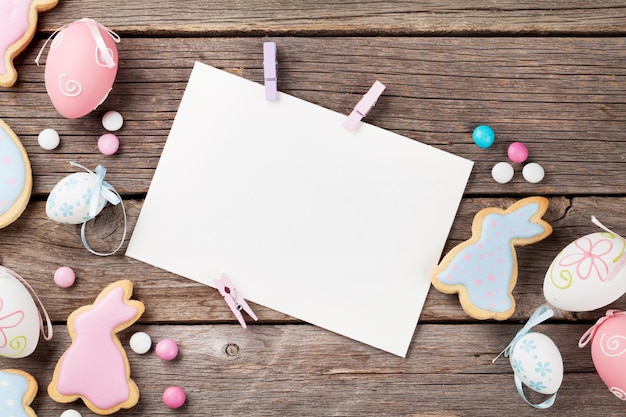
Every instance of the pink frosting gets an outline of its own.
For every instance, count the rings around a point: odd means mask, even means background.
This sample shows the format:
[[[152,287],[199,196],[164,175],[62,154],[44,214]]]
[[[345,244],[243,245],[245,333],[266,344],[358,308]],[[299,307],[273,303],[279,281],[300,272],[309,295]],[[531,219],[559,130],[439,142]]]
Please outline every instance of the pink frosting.
[[[66,395],[78,395],[89,401],[98,408],[109,409],[116,407],[128,400],[130,395],[130,370],[127,365],[127,360],[124,350],[119,346],[115,332],[132,324],[137,313],[137,309],[125,303],[123,287],[116,287],[89,309],[76,316],[73,327],[75,332],[74,341],[61,360],[57,388],[59,393]]]
[[[0,75],[5,74],[7,70],[5,55],[9,47],[22,37],[27,31],[29,23],[29,11],[32,0],[2,0],[0,3],[0,29],[0,52],[2,55],[2,59],[0,59]]]

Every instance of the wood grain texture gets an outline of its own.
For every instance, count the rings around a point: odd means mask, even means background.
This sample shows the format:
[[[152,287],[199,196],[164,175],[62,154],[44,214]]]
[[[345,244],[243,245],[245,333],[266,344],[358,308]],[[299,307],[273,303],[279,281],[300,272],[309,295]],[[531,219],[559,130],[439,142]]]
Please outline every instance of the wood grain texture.
[[[71,406],[86,416],[92,415],[82,404],[56,405],[45,392],[58,358],[70,344],[65,323],[70,312],[91,302],[106,285],[121,278],[134,281],[134,297],[147,305],[140,322],[121,334],[142,397],[135,408],[117,414],[123,416],[473,416],[533,416],[538,413],[517,395],[507,358],[491,363],[537,307],[546,302],[541,289],[547,269],[558,252],[576,238],[599,230],[589,221],[592,215],[625,237],[626,119],[626,3],[617,0],[585,1],[369,1],[192,0],[182,3],[162,1],[61,0],[56,8],[41,15],[35,40],[15,61],[20,76],[14,88],[0,88],[0,116],[18,134],[29,154],[34,172],[34,194],[23,216],[0,232],[0,263],[24,276],[37,291],[55,323],[54,341],[42,342],[32,357],[16,360],[0,358],[0,368],[22,368],[36,376],[41,387],[33,406],[40,416],[56,416]],[[262,41],[278,42],[279,90],[346,115],[377,78],[388,87],[365,121],[475,161],[475,166],[443,253],[470,237],[473,216],[484,207],[503,207],[528,194],[550,197],[550,208],[544,217],[554,228],[552,235],[537,244],[517,248],[519,268],[515,315],[503,322],[473,320],[462,311],[456,295],[445,295],[431,288],[406,359],[396,357],[258,305],[252,305],[260,320],[243,331],[216,290],[123,256],[193,66],[196,59],[262,84]],[[95,18],[121,35],[119,72],[111,96],[96,112],[77,120],[65,120],[52,108],[44,84],[44,68],[33,63],[46,38],[57,28],[84,17]],[[44,207],[48,193],[65,175],[76,171],[68,163],[73,160],[93,169],[100,162],[108,168],[107,179],[123,196],[128,217],[126,242],[119,254],[99,258],[86,252],[80,241],[80,227],[57,224],[46,218]],[[554,319],[535,328],[553,339],[563,355],[566,375],[554,406],[540,414],[578,417],[624,415],[624,404],[610,393],[594,370],[589,349],[576,346],[580,337],[606,309],[584,313],[557,311]],[[528,145],[531,160],[544,166],[547,176],[539,185],[524,182],[518,164],[513,182],[500,186],[491,179],[491,166],[506,159],[507,144],[518,140]],[[106,251],[116,247],[123,234],[123,216],[119,207],[108,207],[87,226],[87,237],[96,250]],[[131,334],[143,329],[156,341],[170,336],[182,347],[178,360],[164,363],[152,352],[142,357],[127,349]],[[120,152],[106,158],[96,150],[103,112],[113,108],[124,115]],[[187,390],[188,402],[181,410],[170,410],[160,402],[164,388],[177,384]],[[470,141],[473,128],[484,123],[494,127],[497,142],[490,149],[480,149]],[[54,151],[43,151],[36,142],[39,131],[51,127],[61,133],[62,145]],[[77,271],[76,286],[60,289],[51,280],[55,269],[67,264]],[[626,309],[623,297],[607,308]]]
[[[622,195],[626,160],[621,150],[626,114],[626,68],[626,47],[624,38],[326,38],[323,45],[315,38],[281,38],[279,52],[280,90],[346,115],[376,78],[388,86],[366,121],[381,127],[465,157],[476,162],[466,193],[473,195],[524,194]],[[43,41],[37,42],[16,60],[22,74],[15,88],[0,90],[1,115],[20,137],[30,155],[35,175],[34,192],[41,199],[63,175],[74,171],[67,161],[74,160],[92,169],[102,160],[96,145],[98,137],[104,132],[99,120],[104,111],[113,108],[123,113],[127,122],[119,134],[122,144],[116,157],[106,159],[109,179],[121,193],[146,193],[195,59],[238,74],[252,81],[262,82],[262,39],[132,38],[123,40],[119,47],[122,58],[118,77],[111,96],[99,110],[79,120],[64,120],[51,105],[42,82],[44,68],[35,66],[34,59]],[[530,160],[542,164],[547,178],[539,184],[528,184],[519,171],[510,184],[498,185],[490,178],[492,165],[506,159],[506,146],[519,139],[529,147]],[[471,131],[482,122],[491,125],[497,133],[497,143],[485,151],[471,142]],[[45,127],[55,128],[63,138],[62,145],[53,152],[42,151],[35,137]]]
[[[102,258],[93,256],[83,248],[80,237],[80,226],[58,224],[46,218],[44,201],[30,204],[20,219],[2,231],[2,240],[7,243],[0,254],[1,264],[25,276],[40,295],[54,322],[63,322],[72,311],[85,304],[90,304],[97,293],[109,283],[122,279],[131,279],[135,284],[135,292],[141,301],[157,304],[158,308],[148,309],[140,321],[146,323],[235,323],[234,317],[217,291],[186,279],[124,256],[125,245],[117,255]],[[626,235],[622,220],[626,198],[604,197],[573,198],[553,197],[544,219],[553,225],[553,234],[544,240],[535,244],[516,248],[519,268],[518,282],[513,293],[518,306],[511,320],[518,321],[527,319],[537,307],[545,302],[542,290],[544,278],[550,264],[559,251],[576,238],[600,230],[589,221],[592,214],[598,216],[603,223],[617,232]],[[86,228],[88,238],[95,250],[107,252],[116,247],[123,234],[123,219],[121,208],[109,206]],[[462,202],[443,253],[471,236],[471,226],[474,215],[485,207],[508,207],[515,198],[466,198]],[[463,321],[476,323],[461,308],[456,295],[444,295],[431,287],[421,318],[421,322]],[[76,286],[70,291],[56,287],[52,279],[54,271],[64,264],[71,265],[78,277]],[[295,319],[260,306],[252,305],[262,323],[294,323]],[[143,200],[126,200],[125,205],[128,218],[128,232],[126,242],[131,237]],[[564,320],[589,322],[603,315],[603,311],[584,313],[557,312],[557,317]],[[610,307],[626,310],[626,299],[620,299]]]
[[[557,34],[623,34],[626,30],[626,6],[620,0],[586,1],[553,0],[548,3],[540,0],[521,2],[513,0],[492,1],[480,0],[457,1],[403,0],[390,2],[377,0],[351,1],[329,0],[312,2],[304,0],[282,1],[273,0],[233,1],[222,0],[212,1],[195,0],[185,1],[184,5],[163,0],[151,1],[119,2],[112,8],[109,3],[95,0],[61,0],[57,7],[42,18],[40,28],[49,33],[68,22],[89,16],[123,34],[135,34],[154,33],[160,35],[172,34],[214,36],[252,36],[300,34],[308,36],[324,36],[337,34],[378,35],[422,35],[453,34],[488,35],[509,34],[513,35],[530,34],[550,35]]]
[[[406,359],[398,358],[309,325],[253,325],[244,331],[238,326],[224,325],[167,326],[136,325],[119,336],[126,349],[133,331],[147,331],[155,342],[166,337],[176,338],[181,349],[178,358],[170,362],[161,361],[153,351],[142,356],[129,351],[132,377],[140,388],[140,400],[136,407],[118,415],[139,416],[230,416],[243,414],[265,416],[291,415],[324,416],[336,415],[347,416],[464,416],[468,415],[501,416],[504,404],[509,415],[534,416],[538,412],[520,400],[514,387],[511,368],[506,358],[491,362],[513,337],[520,325],[420,325]],[[616,400],[595,374],[589,350],[578,348],[577,342],[588,326],[577,324],[540,325],[537,329],[550,337],[559,345],[567,372],[555,405],[543,414],[557,416],[604,417],[610,408],[605,405]],[[46,399],[45,389],[50,381],[55,363],[70,343],[66,329],[57,325],[54,343],[48,343],[31,357],[13,362],[39,377],[40,393],[33,405],[42,416],[58,415],[69,406],[85,415],[92,415],[80,401],[68,405],[58,404]],[[176,412],[166,408],[160,401],[163,390],[172,384],[186,388],[188,403]],[[159,307],[149,302],[145,304],[148,311]],[[586,395],[579,395],[584,385]]]

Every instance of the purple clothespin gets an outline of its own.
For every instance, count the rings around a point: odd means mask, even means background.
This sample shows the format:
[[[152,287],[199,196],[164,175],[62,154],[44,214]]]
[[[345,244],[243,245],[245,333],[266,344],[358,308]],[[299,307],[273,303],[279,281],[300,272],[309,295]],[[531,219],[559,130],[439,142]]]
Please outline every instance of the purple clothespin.
[[[343,125],[348,131],[354,131],[363,117],[365,117],[374,106],[385,88],[385,85],[378,81],[377,80],[369,90],[357,104],[354,109],[345,121]]]
[[[276,46],[276,42],[264,42],[263,46],[264,56],[264,70],[265,92],[266,100],[270,100],[272,101],[277,100],[277,67]]]
[[[243,328],[247,327],[242,315],[241,310],[246,311],[248,315],[256,321],[259,319],[257,317],[245,300],[234,287],[231,281],[225,274],[221,274],[220,278],[213,281],[216,287],[236,317]]]

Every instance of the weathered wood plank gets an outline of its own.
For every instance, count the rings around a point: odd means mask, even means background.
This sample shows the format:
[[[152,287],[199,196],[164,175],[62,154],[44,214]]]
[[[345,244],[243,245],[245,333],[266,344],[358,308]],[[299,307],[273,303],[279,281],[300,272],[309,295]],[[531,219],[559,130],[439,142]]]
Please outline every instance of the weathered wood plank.
[[[537,411],[524,403],[516,392],[508,359],[502,358],[493,365],[492,360],[510,341],[522,325],[419,325],[406,359],[399,358],[312,326],[302,325],[252,325],[246,331],[237,326],[212,325],[178,326],[135,325],[121,334],[121,340],[128,353],[133,377],[140,389],[141,397],[136,407],[119,415],[164,416],[173,414],[161,402],[162,390],[171,385],[179,385],[187,391],[188,403],[179,413],[189,416],[228,416],[246,414],[269,416],[299,415],[316,416],[342,415],[347,416],[379,415],[454,416],[468,415],[501,416],[506,403],[506,415],[535,416]],[[605,387],[595,372],[588,349],[578,349],[577,342],[588,326],[577,324],[555,324],[543,324],[535,329],[552,338],[561,350],[566,374],[555,404],[546,414],[590,417],[611,415],[622,404]],[[42,416],[58,415],[67,408],[74,408],[86,415],[92,415],[80,401],[67,405],[54,403],[45,392],[57,360],[70,343],[65,326],[56,326],[53,342],[42,342],[33,356],[18,360],[0,359],[0,368],[19,367],[34,374],[41,387],[33,408]],[[147,331],[155,343],[166,336],[176,340],[180,348],[180,356],[172,362],[163,362],[153,352],[140,356],[128,349],[129,336],[136,331]],[[160,307],[148,302],[147,310]]]
[[[122,33],[167,35],[172,34],[199,35],[274,35],[297,34],[316,35],[320,34],[399,35],[467,34],[478,35],[511,34],[623,34],[626,30],[626,5],[617,0],[589,1],[554,0],[548,4],[539,0],[534,0],[521,3],[513,0],[498,1],[470,0],[462,2],[448,1],[395,1],[391,2],[371,0],[352,2],[333,0],[314,2],[298,0],[288,2],[260,0],[248,1],[231,1],[221,0],[208,2],[200,0],[187,1],[182,5],[163,0],[153,1],[119,2],[115,4],[93,0],[62,0],[56,8],[41,18],[40,30],[48,33],[67,23],[86,17],[94,18]]]
[[[204,322],[233,323],[234,317],[217,291],[183,278],[124,256],[125,247],[116,255],[109,257],[96,257],[83,248],[80,238],[80,226],[62,225],[46,219],[44,202],[31,202],[22,217],[1,232],[0,264],[10,268],[23,275],[30,281],[43,300],[54,322],[63,322],[72,311],[82,305],[91,303],[96,293],[109,283],[121,279],[131,279],[135,284],[135,291],[140,299],[154,306],[142,318],[143,322],[181,323]],[[616,232],[626,236],[623,224],[623,208],[626,204],[626,198],[575,198],[570,200],[562,197],[551,199],[551,206],[545,218],[554,228],[553,234],[545,240],[532,245],[517,248],[519,271],[518,282],[513,294],[518,304],[511,321],[526,320],[537,307],[545,302],[542,287],[545,275],[551,262],[560,250],[576,238],[598,230],[590,221],[590,216],[595,215]],[[510,198],[474,198],[463,200],[443,253],[471,236],[471,225],[474,215],[483,208],[492,206],[506,207],[515,200]],[[95,250],[107,251],[115,247],[122,235],[122,214],[119,208],[107,207],[99,217],[88,226],[87,235]],[[421,322],[464,321],[475,323],[461,308],[456,295],[444,295],[431,287],[421,318]],[[54,271],[63,264],[75,269],[78,278],[76,286],[66,290],[56,287],[52,279]],[[263,323],[292,323],[295,319],[254,304],[253,308]],[[128,217],[127,241],[131,235],[142,204],[142,200],[127,200],[125,204]],[[585,313],[558,312],[556,317],[566,320],[594,320],[605,314],[604,310]],[[611,308],[626,309],[626,299],[621,299],[612,304]]]
[[[281,38],[279,52],[280,90],[347,115],[375,78],[388,85],[385,93],[367,119],[370,123],[474,160],[476,164],[466,192],[473,195],[542,193],[552,195],[624,194],[623,179],[626,174],[625,154],[621,150],[626,123],[626,71],[621,64],[626,58],[625,39],[616,38],[325,38],[323,47],[317,38]],[[34,58],[43,41],[38,41],[17,59],[20,80],[14,88],[0,90],[0,114],[22,139],[30,155],[35,177],[34,193],[40,198],[52,188],[61,177],[73,170],[67,161],[74,160],[92,168],[103,162],[109,170],[108,179],[123,193],[146,193],[194,62],[198,60],[237,73],[256,82],[262,82],[262,39],[127,39],[120,44],[121,63],[118,78],[111,96],[99,110],[79,120],[67,120],[58,115],[48,99],[43,82],[43,67],[35,67]],[[547,173],[542,184],[527,184],[521,175],[521,165],[511,184],[499,185],[492,180],[490,170],[495,163],[506,159],[506,146],[517,139],[529,146],[531,160],[543,165]],[[127,122],[119,134],[123,145],[117,155],[105,158],[96,149],[97,138],[105,131],[100,124],[101,113],[110,108],[124,113]],[[471,133],[474,127],[482,123],[490,124],[497,133],[497,143],[486,151],[472,144]],[[45,127],[56,128],[64,139],[56,151],[44,151],[37,145],[36,136]]]

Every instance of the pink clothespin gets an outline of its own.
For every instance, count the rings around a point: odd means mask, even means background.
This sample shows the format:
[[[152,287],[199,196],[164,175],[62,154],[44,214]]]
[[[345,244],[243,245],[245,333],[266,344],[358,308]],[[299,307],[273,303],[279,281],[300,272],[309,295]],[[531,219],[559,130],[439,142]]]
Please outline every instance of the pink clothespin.
[[[225,274],[221,274],[220,278],[214,280],[214,283],[228,305],[236,317],[243,328],[247,327],[246,323],[243,318],[241,311],[242,310],[246,311],[250,317],[257,321],[257,317],[245,300],[234,287],[231,281]]]
[[[369,90],[357,104],[354,109],[345,121],[343,125],[348,131],[354,131],[363,117],[365,117],[374,106],[385,88],[385,85],[378,81],[377,80]]]
[[[276,42],[264,42],[263,46],[264,54],[264,69],[265,91],[266,100],[270,100],[272,101],[277,100],[277,67],[276,46]]]

